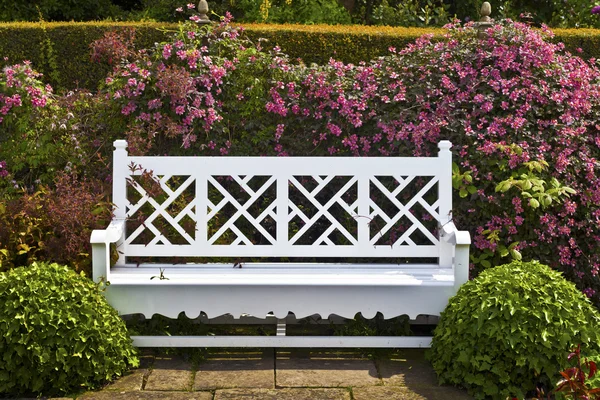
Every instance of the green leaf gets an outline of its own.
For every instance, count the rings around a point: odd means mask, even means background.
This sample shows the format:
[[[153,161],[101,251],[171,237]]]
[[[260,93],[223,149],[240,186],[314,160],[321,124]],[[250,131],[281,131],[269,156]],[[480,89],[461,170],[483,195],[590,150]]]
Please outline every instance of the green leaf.
[[[518,250],[512,249],[511,248],[510,253],[511,257],[516,260],[520,260],[522,259],[522,255],[521,254]]]
[[[529,201],[529,205],[533,208],[538,208],[540,205],[538,201],[539,200],[537,200],[533,198],[532,197]]]

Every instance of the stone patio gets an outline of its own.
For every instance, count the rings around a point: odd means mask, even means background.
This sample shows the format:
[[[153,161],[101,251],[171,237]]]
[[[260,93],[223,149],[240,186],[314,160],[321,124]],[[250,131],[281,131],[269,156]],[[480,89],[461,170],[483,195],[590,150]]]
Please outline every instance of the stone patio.
[[[161,399],[184,400],[231,400],[236,399],[281,400],[388,400],[398,399],[415,400],[427,399],[460,400],[472,398],[465,391],[452,387],[438,386],[432,368],[424,358],[424,350],[409,349],[386,352],[375,352],[373,356],[366,356],[357,351],[341,350],[318,350],[260,349],[250,350],[212,349],[204,361],[195,364],[181,356],[154,355],[146,353],[139,368],[99,391],[86,393],[76,398],[103,400],[116,399],[148,400]]]

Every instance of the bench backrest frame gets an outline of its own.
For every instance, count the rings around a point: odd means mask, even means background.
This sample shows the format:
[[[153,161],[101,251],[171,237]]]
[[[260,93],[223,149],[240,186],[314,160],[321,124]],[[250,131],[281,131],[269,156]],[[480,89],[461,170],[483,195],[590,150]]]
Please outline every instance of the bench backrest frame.
[[[191,185],[195,185],[195,199],[185,214],[197,221],[196,235],[187,246],[167,243],[158,233],[152,244],[133,244],[123,236],[117,244],[120,254],[119,264],[123,265],[125,256],[245,257],[390,257],[417,258],[438,257],[440,267],[452,268],[453,247],[433,236],[432,245],[418,245],[403,236],[393,245],[374,245],[369,225],[372,208],[369,193],[370,185],[377,184],[377,176],[392,176],[401,184],[408,184],[413,177],[433,177],[423,190],[422,195],[433,185],[438,184],[438,200],[433,204],[426,203],[418,194],[405,204],[399,204],[408,210],[412,204],[419,203],[427,209],[441,226],[451,221],[452,199],[452,175],[451,142],[440,141],[438,157],[207,157],[140,157],[127,155],[127,141],[119,140],[114,142],[115,149],[113,159],[113,197],[115,219],[126,221],[143,203],[153,201],[138,184],[136,188],[142,195],[142,200],[132,205],[127,198],[127,185],[132,175],[139,175],[143,170],[152,171],[154,175],[159,176],[162,188],[171,176],[188,176],[187,181],[170,194],[176,197],[180,191]],[[219,185],[214,176],[231,176],[243,187],[252,176],[270,176],[270,183],[276,185],[277,196],[269,213],[276,223],[277,235],[270,245],[253,245],[241,239],[236,243],[224,245],[214,243],[214,238],[207,237],[207,222],[216,205],[208,202],[207,191],[209,181],[214,187]],[[358,222],[356,242],[345,246],[333,245],[326,240],[310,245],[294,245],[294,237],[290,238],[287,229],[292,214],[299,215],[287,194],[290,184],[302,191],[296,180],[296,176],[311,176],[323,187],[329,178],[335,176],[351,176],[349,182],[357,185],[357,201],[351,205],[345,204]],[[156,216],[160,215],[169,221],[178,219],[163,211],[170,204],[168,199],[163,204],[153,203]],[[412,221],[414,229],[420,229],[420,221],[408,211],[402,214]],[[244,210],[245,204],[236,204],[237,213],[250,219]],[[254,191],[246,185],[252,199],[260,195],[260,189]],[[341,191],[332,198],[330,202],[340,202]],[[327,212],[325,207],[320,213],[327,218]],[[228,198],[227,202],[234,204],[236,199]],[[303,195],[310,197],[313,193],[305,191]],[[138,167],[132,171],[132,164]]]

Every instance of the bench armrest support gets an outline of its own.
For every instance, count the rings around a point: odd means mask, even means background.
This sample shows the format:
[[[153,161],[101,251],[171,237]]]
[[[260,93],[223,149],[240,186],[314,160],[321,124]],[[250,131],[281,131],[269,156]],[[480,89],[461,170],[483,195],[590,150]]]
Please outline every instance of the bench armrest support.
[[[110,265],[110,244],[115,243],[121,239],[124,233],[124,220],[113,220],[105,230],[93,230],[92,232],[90,241],[92,245],[92,258],[93,280],[97,282],[102,277],[108,280]]]
[[[469,247],[471,243],[471,237],[469,231],[462,231],[458,230],[453,222],[449,222],[441,227],[441,239],[455,247],[454,261],[455,287],[456,291],[464,283],[466,283],[469,279]]]

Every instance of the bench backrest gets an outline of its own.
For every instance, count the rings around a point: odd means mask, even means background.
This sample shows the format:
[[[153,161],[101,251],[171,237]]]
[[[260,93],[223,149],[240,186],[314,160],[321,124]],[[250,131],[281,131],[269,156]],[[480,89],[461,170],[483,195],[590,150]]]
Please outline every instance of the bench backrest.
[[[449,221],[452,207],[452,165],[449,141],[440,141],[438,157],[197,157],[128,156],[124,139],[114,142],[113,200],[116,218],[128,220],[126,233],[118,245],[121,256],[186,257],[437,257],[442,265],[451,266],[452,248],[440,242],[436,227]],[[147,186],[150,174],[154,178],[155,194]]]

